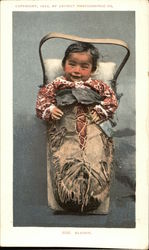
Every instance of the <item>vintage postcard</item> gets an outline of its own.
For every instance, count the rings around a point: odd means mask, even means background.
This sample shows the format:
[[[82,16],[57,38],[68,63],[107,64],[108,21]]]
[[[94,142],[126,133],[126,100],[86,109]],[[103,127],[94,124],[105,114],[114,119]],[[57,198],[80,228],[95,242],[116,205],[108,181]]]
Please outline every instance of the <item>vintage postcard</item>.
[[[148,133],[148,68],[149,41],[148,24],[149,4],[147,0],[118,1],[114,0],[72,1],[68,0],[26,1],[1,1],[1,246],[34,247],[72,247],[126,249],[148,249],[148,154],[149,148]]]

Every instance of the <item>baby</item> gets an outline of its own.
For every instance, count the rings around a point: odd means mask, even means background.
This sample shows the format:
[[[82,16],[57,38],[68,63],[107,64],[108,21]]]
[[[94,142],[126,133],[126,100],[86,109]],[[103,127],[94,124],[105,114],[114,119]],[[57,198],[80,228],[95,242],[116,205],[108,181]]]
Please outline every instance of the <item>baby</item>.
[[[40,88],[37,99],[36,106],[37,117],[48,122],[48,156],[50,160],[52,181],[55,198],[60,206],[65,209],[73,211],[90,211],[96,209],[103,202],[108,202],[110,183],[110,178],[113,149],[112,139],[106,136],[98,125],[109,119],[111,119],[118,105],[115,94],[111,88],[101,80],[95,80],[91,78],[92,73],[96,70],[99,57],[99,53],[96,47],[89,43],[78,42],[70,45],[66,50],[62,63],[64,75],[55,79],[55,80]],[[102,212],[107,213],[107,210]]]
[[[101,121],[108,120],[106,119],[111,118],[117,107],[117,102],[115,94],[109,86],[100,80],[91,80],[91,74],[96,70],[97,64],[99,57],[99,53],[96,47],[89,43],[84,43],[78,42],[80,43],[75,43],[70,45],[67,49],[64,57],[62,61],[62,65],[64,70],[64,76],[56,78],[54,81],[41,88],[38,95],[36,108],[37,116],[42,119],[48,121],[51,119],[55,120],[59,120],[63,116],[63,112],[56,104],[56,91],[62,89],[69,89],[78,88],[82,89],[84,88],[93,90],[100,95],[101,99],[100,103],[95,105],[91,111],[92,120],[96,122],[100,120]]]

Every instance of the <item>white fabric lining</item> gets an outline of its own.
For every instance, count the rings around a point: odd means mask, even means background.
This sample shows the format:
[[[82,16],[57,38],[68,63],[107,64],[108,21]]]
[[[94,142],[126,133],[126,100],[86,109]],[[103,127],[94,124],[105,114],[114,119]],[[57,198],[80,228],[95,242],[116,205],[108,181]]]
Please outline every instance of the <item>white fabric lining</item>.
[[[114,74],[116,70],[116,64],[113,62],[99,62],[96,70],[91,76],[92,79],[98,79],[103,81],[109,85],[114,76]],[[44,60],[45,72],[46,78],[47,78],[49,82],[53,81],[55,78],[64,74],[63,69],[61,63],[61,59],[46,59]]]

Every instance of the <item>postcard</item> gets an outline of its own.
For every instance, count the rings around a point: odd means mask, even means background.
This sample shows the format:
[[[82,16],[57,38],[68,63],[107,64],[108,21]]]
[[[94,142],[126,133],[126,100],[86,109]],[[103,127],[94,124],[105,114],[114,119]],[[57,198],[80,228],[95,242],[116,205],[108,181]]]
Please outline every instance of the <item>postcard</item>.
[[[148,1],[144,0],[120,1],[113,0],[73,1],[68,0],[26,1],[1,1],[1,246],[34,247],[71,247],[127,249],[148,249],[148,152],[149,148],[148,133],[148,37]]]

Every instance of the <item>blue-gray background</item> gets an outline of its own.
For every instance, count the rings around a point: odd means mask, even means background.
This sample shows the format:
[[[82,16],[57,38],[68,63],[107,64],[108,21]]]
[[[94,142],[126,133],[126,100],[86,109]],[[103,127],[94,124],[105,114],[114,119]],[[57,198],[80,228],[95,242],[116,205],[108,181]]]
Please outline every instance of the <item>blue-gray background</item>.
[[[14,226],[25,226],[74,227],[135,227],[135,13],[130,11],[124,12],[120,11],[114,12],[87,11],[77,12],[71,11],[69,12],[13,12],[13,89],[14,149],[14,179],[13,186],[14,194],[13,196]],[[35,111],[36,98],[39,89],[38,87],[42,82],[42,71],[39,58],[38,49],[41,38],[49,32],[57,32],[76,35],[83,37],[96,38],[112,38],[124,40],[128,43],[131,54],[129,59],[118,79],[118,92],[123,92],[116,118],[118,122],[116,129],[114,138],[115,144],[115,153],[114,176],[111,189],[111,196],[110,213],[104,216],[98,215],[86,215],[86,216],[67,214],[54,214],[47,204],[46,158],[46,126],[44,122],[36,118]],[[43,51],[44,57],[62,58],[66,47],[70,42],[62,40],[53,39],[43,46]],[[98,46],[104,60],[120,62],[126,51],[122,47],[106,46]]]

